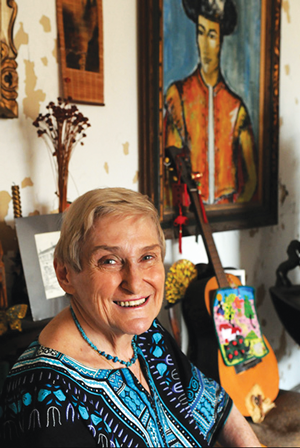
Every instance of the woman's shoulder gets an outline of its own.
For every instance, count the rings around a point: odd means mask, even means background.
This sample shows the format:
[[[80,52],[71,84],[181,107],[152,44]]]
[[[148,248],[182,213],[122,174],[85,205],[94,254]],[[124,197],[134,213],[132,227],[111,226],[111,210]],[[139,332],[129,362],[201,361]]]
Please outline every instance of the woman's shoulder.
[[[71,322],[71,318],[69,310],[69,306],[63,310],[57,315],[46,325],[42,331],[39,336],[39,341],[42,346],[51,348],[57,351],[64,353],[64,349],[66,345],[70,345],[70,341],[74,340],[75,335],[73,334]]]
[[[183,356],[185,362],[187,362],[185,355],[181,351],[172,335],[165,329],[158,319],[155,319],[152,324],[150,328],[144,333],[138,336],[137,339],[138,345],[144,354],[145,357],[153,360],[155,358],[159,359],[163,353],[167,354],[175,359],[176,358]]]

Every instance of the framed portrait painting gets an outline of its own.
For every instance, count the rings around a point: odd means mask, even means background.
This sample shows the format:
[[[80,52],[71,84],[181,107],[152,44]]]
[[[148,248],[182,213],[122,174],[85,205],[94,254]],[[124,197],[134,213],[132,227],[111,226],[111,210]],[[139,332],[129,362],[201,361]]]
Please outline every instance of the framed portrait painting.
[[[84,0],[80,1],[68,0],[56,0],[57,18],[62,79],[62,86],[64,98],[70,98],[75,102],[104,105],[104,90],[103,43],[103,31],[102,0]]]
[[[159,211],[163,228],[167,237],[175,237],[178,230],[173,224],[180,205],[189,221],[184,230],[186,235],[199,233],[194,215],[188,203],[178,204],[178,187],[180,175],[168,158],[169,150],[175,147],[189,155],[191,174],[195,174],[200,180],[199,188],[207,216],[213,231],[218,231],[247,228],[276,224],[278,211],[278,120],[280,19],[281,4],[280,0],[166,0],[150,0],[138,3],[139,13],[139,70],[140,146],[140,190],[151,197]]]

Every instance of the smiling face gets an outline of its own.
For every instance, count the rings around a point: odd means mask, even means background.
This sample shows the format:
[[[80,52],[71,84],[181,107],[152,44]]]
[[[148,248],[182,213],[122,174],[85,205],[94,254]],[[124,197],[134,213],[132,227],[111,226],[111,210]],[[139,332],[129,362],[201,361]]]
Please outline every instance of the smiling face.
[[[204,79],[208,85],[214,86],[217,82],[219,74],[220,53],[221,47],[220,24],[216,22],[210,20],[199,14],[198,21],[197,37],[199,51],[201,62],[201,69]]]
[[[160,244],[155,225],[149,217],[137,216],[119,217],[107,215],[97,220],[88,234],[87,238],[82,247],[81,256],[82,272],[77,272],[67,267],[63,267],[65,274],[61,276],[62,266],[55,266],[59,281],[66,277],[60,283],[66,292],[72,295],[72,300],[83,318],[93,330],[99,332],[108,338],[136,334],[140,334],[148,329],[159,312],[162,304],[164,289],[164,269]]]

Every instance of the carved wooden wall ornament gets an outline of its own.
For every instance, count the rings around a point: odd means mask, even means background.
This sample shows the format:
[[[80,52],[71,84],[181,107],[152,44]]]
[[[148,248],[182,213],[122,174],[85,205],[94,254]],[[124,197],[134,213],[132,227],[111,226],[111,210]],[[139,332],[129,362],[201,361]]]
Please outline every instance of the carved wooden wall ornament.
[[[16,64],[17,51],[13,39],[13,29],[17,13],[17,3],[13,0],[0,0],[0,41],[1,45],[0,68],[1,83],[0,86],[0,118],[18,118],[18,105],[16,100],[18,95],[17,91],[18,87],[17,62]]]

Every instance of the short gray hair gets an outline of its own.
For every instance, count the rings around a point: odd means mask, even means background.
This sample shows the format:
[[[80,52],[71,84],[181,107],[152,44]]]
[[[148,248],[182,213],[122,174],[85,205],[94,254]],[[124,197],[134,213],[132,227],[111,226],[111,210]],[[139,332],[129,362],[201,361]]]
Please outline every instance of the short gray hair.
[[[158,238],[162,253],[162,259],[164,259],[165,253],[165,240],[163,231],[161,227],[157,210],[150,200],[148,196],[142,194],[125,188],[102,188],[89,191],[76,199],[64,213],[60,237],[55,249],[54,258],[60,263],[67,264],[78,273],[82,270],[80,258],[82,246],[90,229],[98,218],[108,215],[116,216],[120,217],[124,216],[138,216],[149,217],[154,222],[157,232]]]

